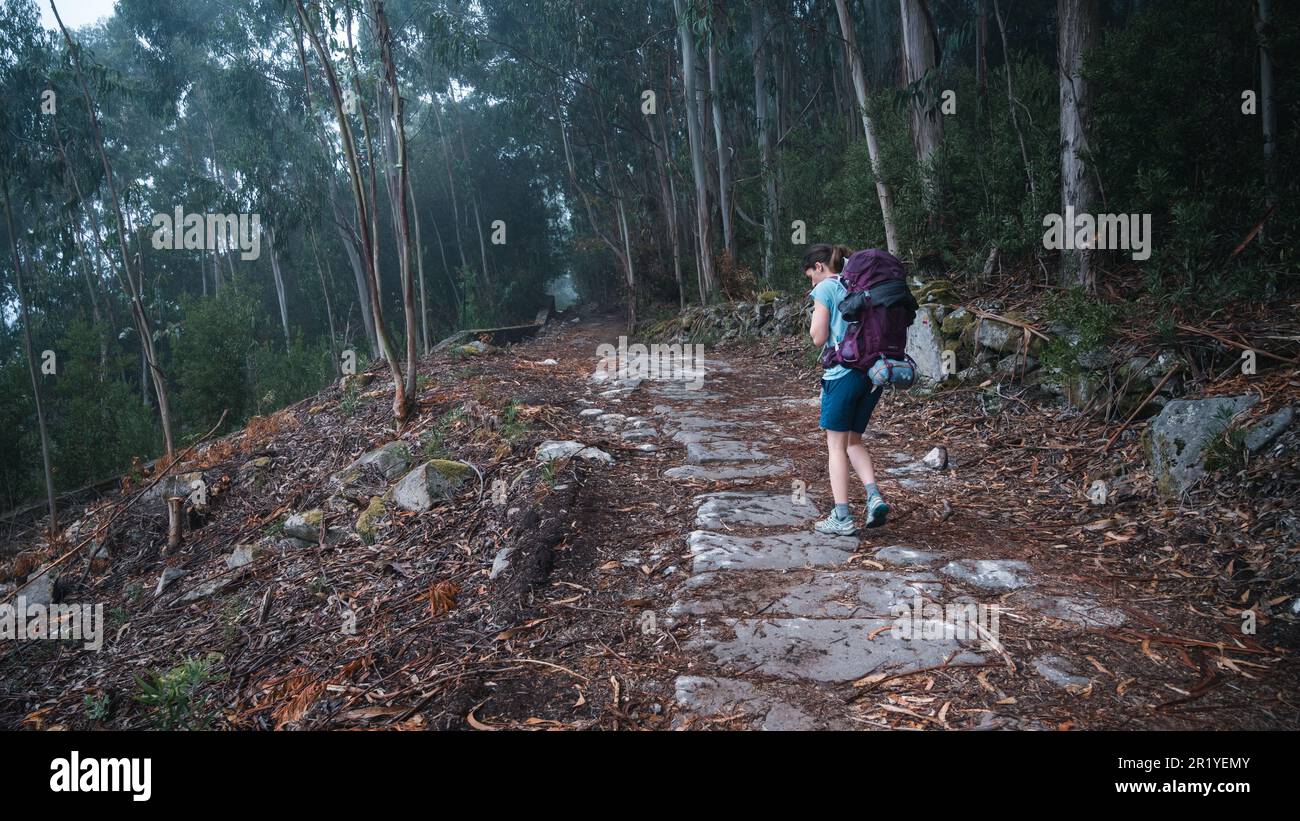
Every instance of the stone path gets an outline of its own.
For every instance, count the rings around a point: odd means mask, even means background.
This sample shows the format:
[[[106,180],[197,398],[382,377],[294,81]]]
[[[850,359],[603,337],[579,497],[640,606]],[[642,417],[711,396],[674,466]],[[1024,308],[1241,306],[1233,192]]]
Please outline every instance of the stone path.
[[[745,383],[728,361],[707,360],[703,383],[692,388],[681,382],[613,378],[598,371],[593,378],[594,402],[616,404],[641,391],[657,402],[650,417],[628,417],[611,410],[582,411],[604,429],[641,442],[680,449],[684,459],[662,473],[667,480],[701,480],[735,488],[696,495],[683,542],[690,557],[689,578],[674,589],[672,604],[657,618],[660,627],[688,637],[680,646],[691,655],[690,670],[675,680],[678,724],[689,725],[693,719],[735,719],[766,730],[858,728],[845,704],[852,683],[874,674],[895,675],[951,665],[1011,663],[1060,687],[1087,687],[1086,672],[1053,655],[1014,661],[996,641],[997,622],[980,622],[992,635],[964,632],[955,616],[976,614],[975,605],[997,605],[1006,615],[1028,610],[1083,626],[1120,624],[1124,617],[1090,600],[1042,594],[1034,569],[1021,560],[974,559],[891,542],[907,530],[864,531],[863,539],[818,535],[811,527],[827,505],[799,491],[801,482],[825,486],[825,476],[799,477],[782,451],[809,446],[809,430],[785,430],[770,411],[777,406],[817,404],[800,397],[748,398]],[[912,454],[872,448],[878,470],[903,487],[922,490],[940,475],[919,461],[925,450]],[[913,607],[915,634],[899,635],[900,604]],[[815,426],[815,411],[809,408],[807,423]]]

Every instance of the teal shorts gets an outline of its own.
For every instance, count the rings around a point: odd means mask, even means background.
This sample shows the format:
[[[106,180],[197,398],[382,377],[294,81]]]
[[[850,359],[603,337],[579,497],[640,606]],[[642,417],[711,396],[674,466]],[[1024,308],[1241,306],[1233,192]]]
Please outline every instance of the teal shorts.
[[[884,386],[874,386],[865,372],[850,368],[843,376],[830,380],[822,379],[820,427],[827,431],[864,433]]]

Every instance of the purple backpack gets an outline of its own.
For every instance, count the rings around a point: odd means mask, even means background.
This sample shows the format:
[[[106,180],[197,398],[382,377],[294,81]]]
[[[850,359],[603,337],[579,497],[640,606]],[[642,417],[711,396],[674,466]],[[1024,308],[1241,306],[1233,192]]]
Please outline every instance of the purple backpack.
[[[856,252],[848,258],[841,274],[841,281],[848,294],[836,307],[848,324],[844,338],[838,345],[824,349],[821,359],[823,369],[839,365],[869,372],[877,384],[886,384],[875,377],[883,371],[885,381],[908,387],[915,376],[916,366],[906,354],[907,330],[914,320],[918,305],[907,287],[905,266],[895,256],[879,249],[867,249]],[[883,363],[884,368],[871,369],[877,363]]]

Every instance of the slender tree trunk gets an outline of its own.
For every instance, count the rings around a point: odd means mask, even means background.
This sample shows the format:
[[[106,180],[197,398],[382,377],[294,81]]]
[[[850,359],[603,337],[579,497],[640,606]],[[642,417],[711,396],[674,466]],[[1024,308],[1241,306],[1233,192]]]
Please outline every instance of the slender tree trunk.
[[[712,299],[717,286],[712,254],[712,229],[708,206],[708,174],[705,165],[702,128],[697,107],[696,48],[689,21],[685,15],[685,0],[673,0],[682,57],[682,76],[685,95],[685,112],[696,197],[696,219],[700,281],[700,294],[701,304],[708,304]]]
[[[1099,23],[1096,0],[1058,0],[1059,41],[1058,46],[1061,151],[1061,204],[1063,214],[1072,209],[1074,214],[1090,213],[1096,196],[1096,187],[1090,163],[1088,132],[1091,121],[1091,96],[1089,86],[1082,72],[1085,57],[1097,43]],[[1083,285],[1090,293],[1096,288],[1092,269],[1093,247],[1062,250],[1060,276],[1061,283],[1068,286]],[[1064,229],[1071,232],[1074,226],[1067,224]]]
[[[1270,209],[1277,201],[1277,163],[1276,156],[1277,136],[1271,39],[1272,35],[1271,0],[1256,0],[1254,25],[1259,41],[1258,45],[1260,78],[1259,108],[1263,134],[1263,155],[1265,163],[1265,184],[1266,204]]]
[[[82,71],[79,51],[62,22],[55,3],[51,0],[51,7],[67,46],[73,57],[73,64],[91,125],[92,134],[105,174],[105,180],[114,206],[124,275],[126,280],[123,284],[131,298],[134,319],[149,374],[154,385],[167,456],[171,457],[174,452],[169,399],[165,376],[157,363],[152,338],[152,327],[142,299],[142,292],[131,264],[127,241],[127,229],[111,166],[103,145],[103,138],[95,107]]]
[[[334,225],[339,235],[353,273],[364,330],[372,358],[380,357],[378,340],[374,327],[374,315],[371,304],[367,273],[362,258],[364,250],[359,247],[358,233],[351,219],[338,199],[333,180],[329,180],[327,184]]]
[[[393,54],[393,36],[387,20],[382,0],[371,0],[371,6],[374,17],[384,75],[388,88],[389,109],[387,113],[392,119],[391,131],[396,135],[397,182],[394,188],[393,205],[396,232],[400,248],[399,256],[404,308],[406,347],[406,406],[395,410],[399,419],[405,420],[412,409],[417,388],[417,331],[414,281],[411,263],[411,235],[408,205],[409,183],[409,167],[404,120],[404,101],[401,95]]]
[[[753,65],[755,88],[755,105],[756,127],[760,149],[761,171],[764,195],[763,224],[763,275],[765,284],[770,285],[775,272],[775,238],[779,207],[776,182],[775,153],[775,133],[768,73],[768,55],[766,23],[767,19],[765,7],[756,2],[751,8],[751,25],[753,44]]]
[[[887,248],[890,253],[898,255],[899,249],[893,214],[892,193],[883,179],[879,147],[874,124],[868,112],[868,93],[861,55],[858,49],[855,28],[845,0],[835,0],[842,34],[845,44],[845,52],[851,68],[856,97],[866,139],[881,212]]]
[[[291,342],[291,337],[288,319],[287,300],[286,291],[279,260],[279,257],[275,242],[275,230],[269,223],[263,226],[263,232],[267,240],[275,289],[276,291],[281,324],[287,350]]]
[[[711,33],[708,48],[708,62],[709,92],[717,153],[719,198],[725,250],[732,264],[736,264],[736,257],[733,230],[730,169],[730,149],[723,112],[721,96],[722,72],[721,60],[713,34]]]
[[[942,141],[943,127],[942,117],[933,90],[933,74],[936,69],[936,44],[929,11],[924,0],[900,0],[904,79],[914,94],[909,105],[909,122],[914,151],[922,170],[928,211],[932,223],[935,218],[939,199],[933,165],[934,154]]]
[[[1016,133],[1027,179],[1031,199],[1031,203],[1037,203],[1036,187],[1032,167],[1027,149],[1023,131],[1020,126],[1017,111],[1019,102],[1014,93],[1011,66],[1011,56],[1008,48],[1004,18],[1000,10],[999,0],[993,0],[994,11],[999,30],[1003,54],[1009,112],[1013,127]]]
[[[329,55],[318,37],[313,24],[301,0],[294,0],[298,17],[325,71],[348,165],[362,248],[369,267],[367,284],[380,352],[387,363],[394,382],[393,413],[399,426],[405,425],[408,406],[402,367],[395,351],[383,317],[376,250],[372,252],[372,245],[375,241],[365,195],[359,160],[349,121],[344,110],[341,89]],[[374,179],[373,171],[370,179],[373,195]]]
[[[318,273],[326,308],[328,325],[332,369],[336,378],[341,375],[341,364],[337,349],[337,339],[329,285],[322,267],[315,227],[313,225],[309,227],[309,235],[311,242],[314,260]],[[330,271],[329,283],[333,281],[332,270]]]
[[[31,321],[23,283],[22,268],[12,216],[7,182],[4,188],[4,199],[6,226],[8,233],[23,332],[24,349],[30,377],[37,417],[42,456],[43,473],[49,516],[48,534],[52,537],[58,530],[58,513],[52,473],[49,438],[31,336]]]
[[[427,294],[423,263],[423,249],[419,215],[410,175],[407,180],[410,203],[411,220],[414,228],[414,240],[417,263],[416,267],[418,283],[421,338],[422,342],[422,353],[427,356],[431,349],[428,320]]]
[[[665,227],[671,248],[674,273],[679,299],[679,309],[685,309],[685,297],[682,273],[681,254],[678,231],[675,187],[670,179],[667,157],[668,156],[666,129],[663,129],[662,142],[656,139],[654,148]],[[651,130],[653,138],[653,124]]]

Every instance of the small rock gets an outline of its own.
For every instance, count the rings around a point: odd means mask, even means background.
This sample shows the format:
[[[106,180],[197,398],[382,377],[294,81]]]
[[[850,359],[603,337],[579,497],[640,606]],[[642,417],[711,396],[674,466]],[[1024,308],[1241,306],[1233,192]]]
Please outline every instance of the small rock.
[[[546,440],[535,449],[535,457],[538,461],[547,462],[558,459],[564,459],[574,455],[581,451],[586,447],[583,443],[573,440]]]
[[[576,454],[577,458],[587,461],[592,461],[608,465],[612,465],[615,461],[611,455],[600,449],[593,447],[585,447]]]
[[[538,363],[538,364],[543,365],[555,365],[559,364],[558,361],[552,358],[548,358]]]
[[[260,544],[247,544],[236,546],[230,555],[225,559],[226,568],[232,570],[252,564],[257,557],[262,553],[262,548]]]
[[[287,535],[311,543],[316,543],[319,537],[319,530],[323,515],[323,511],[317,508],[291,515],[284,523],[283,532]]]
[[[1244,445],[1250,452],[1255,453],[1265,448],[1286,430],[1292,423],[1294,416],[1294,407],[1286,406],[1250,428],[1245,434]]]
[[[1034,661],[1035,670],[1047,680],[1060,687],[1067,689],[1084,689],[1091,683],[1090,679],[1076,674],[1069,662],[1058,656],[1050,655],[1041,657]]]
[[[1087,496],[1091,504],[1101,506],[1107,503],[1109,496],[1109,488],[1106,482],[1101,479],[1097,479],[1091,485],[1087,493]]]
[[[937,446],[930,450],[922,460],[925,465],[936,470],[941,470],[947,467],[948,461],[948,455],[945,447],[941,446]]]
[[[515,549],[514,547],[503,547],[495,555],[490,573],[489,580],[494,580],[509,567],[510,562],[510,558]]]
[[[594,407],[590,408],[586,408],[579,412],[579,417],[585,417],[600,416],[606,413],[603,409]]]
[[[171,583],[186,575],[186,571],[179,568],[171,567],[167,567],[163,571],[160,577],[154,593],[155,597],[160,596]]]

